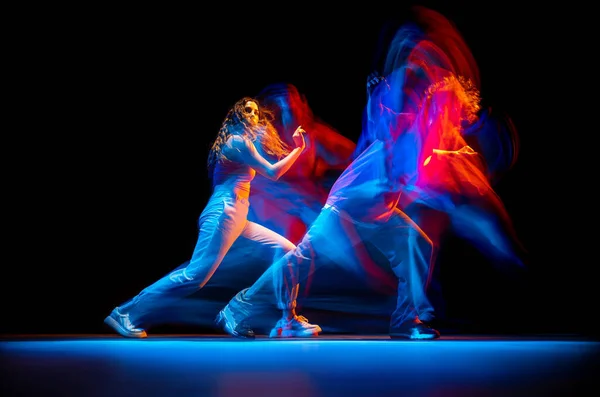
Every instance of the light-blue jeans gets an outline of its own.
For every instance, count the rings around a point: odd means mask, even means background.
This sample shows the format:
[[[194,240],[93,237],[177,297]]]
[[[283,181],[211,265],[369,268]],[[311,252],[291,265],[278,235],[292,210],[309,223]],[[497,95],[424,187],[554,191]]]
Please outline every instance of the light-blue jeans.
[[[390,326],[395,327],[405,322],[413,321],[417,316],[424,321],[433,320],[433,308],[426,295],[426,290],[432,263],[433,248],[431,240],[407,215],[397,209],[387,222],[378,224],[368,224],[356,222],[334,207],[325,206],[297,247],[275,262],[251,287],[241,291],[228,303],[237,321],[243,321],[254,313],[263,310],[265,304],[272,303],[274,297],[279,310],[295,308],[298,295],[298,285],[307,281],[312,274],[325,263],[331,261],[355,273],[369,281],[377,282],[381,269],[374,263],[365,246],[365,242],[369,242],[385,256],[398,279],[397,292],[397,305],[391,317]]]
[[[119,307],[121,313],[130,313],[132,322],[159,307],[171,304],[174,299],[180,299],[201,289],[212,278],[227,254],[228,270],[233,272],[238,268],[249,265],[247,258],[252,257],[252,252],[266,249],[271,252],[274,261],[296,247],[288,239],[256,223],[247,220],[249,205],[248,199],[236,195],[232,191],[223,189],[214,191],[199,218],[199,230],[196,244],[191,259],[140,292],[137,296]],[[255,280],[248,280],[248,285]],[[279,279],[273,281],[279,283]]]

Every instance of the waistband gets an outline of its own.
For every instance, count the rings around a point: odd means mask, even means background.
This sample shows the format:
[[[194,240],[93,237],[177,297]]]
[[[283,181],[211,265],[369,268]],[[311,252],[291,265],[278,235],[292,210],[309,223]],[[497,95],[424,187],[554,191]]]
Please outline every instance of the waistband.
[[[221,189],[214,189],[213,194],[212,192],[211,198],[227,198],[231,199],[248,206],[250,205],[249,200],[247,194],[241,194],[230,189],[219,188]]]

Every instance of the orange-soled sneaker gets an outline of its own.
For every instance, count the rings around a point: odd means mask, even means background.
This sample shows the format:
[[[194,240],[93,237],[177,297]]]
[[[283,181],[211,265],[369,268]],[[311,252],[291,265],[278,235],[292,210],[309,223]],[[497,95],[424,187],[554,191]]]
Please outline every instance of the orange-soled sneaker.
[[[270,333],[269,337],[274,338],[308,337],[316,337],[322,331],[321,327],[315,324],[310,324],[305,317],[297,315],[290,319],[284,318],[280,319]]]
[[[146,331],[143,329],[135,327],[130,320],[129,314],[120,314],[118,307],[112,310],[110,315],[105,318],[104,323],[105,323],[122,336],[130,338],[146,338],[147,336]]]

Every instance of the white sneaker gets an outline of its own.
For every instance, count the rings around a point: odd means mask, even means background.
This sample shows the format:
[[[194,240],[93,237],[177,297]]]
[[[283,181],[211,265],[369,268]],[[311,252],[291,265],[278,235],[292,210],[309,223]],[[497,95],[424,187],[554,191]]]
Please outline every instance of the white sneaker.
[[[116,332],[125,337],[136,338],[146,338],[147,336],[146,331],[140,328],[136,328],[131,322],[129,318],[129,314],[120,314],[118,307],[112,310],[110,315],[105,318],[104,322],[116,331]]]
[[[289,320],[285,318],[280,319],[270,333],[269,338],[307,337],[316,337],[322,330],[318,325],[309,323],[307,319],[303,316],[296,316]]]

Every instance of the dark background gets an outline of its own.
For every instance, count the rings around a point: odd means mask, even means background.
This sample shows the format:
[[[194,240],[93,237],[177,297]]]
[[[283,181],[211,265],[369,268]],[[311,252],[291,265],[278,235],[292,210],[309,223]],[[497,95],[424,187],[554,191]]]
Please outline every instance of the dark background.
[[[45,19],[45,10],[37,9],[30,22],[14,32],[27,43],[18,47],[14,82],[18,87],[10,106],[17,121],[7,152],[7,213],[3,286],[4,313],[1,327],[3,333],[107,333],[102,320],[114,307],[190,257],[196,238],[196,221],[209,195],[205,165],[208,149],[228,109],[240,96],[257,94],[267,83],[291,82],[304,94],[316,115],[356,142],[360,131],[366,79],[378,54],[377,42],[381,31],[402,21],[411,2],[397,3],[394,7],[368,6],[330,10],[313,9],[293,3],[285,7],[268,9],[256,3],[234,6],[221,5],[212,11],[189,8],[92,9],[48,10],[55,17]],[[564,66],[575,59],[565,43],[574,43],[560,18],[565,18],[565,6],[527,9],[502,3],[474,6],[456,2],[421,2],[449,17],[464,36],[481,68],[483,103],[509,112],[520,133],[521,155],[514,169],[496,186],[528,251],[529,270],[517,279],[496,271],[460,240],[444,250],[442,274],[451,314],[479,324],[478,331],[492,332],[588,334],[594,332],[586,319],[596,311],[592,285],[593,263],[585,257],[595,248],[583,242],[584,233],[572,211],[572,172],[565,167],[570,151],[563,138],[572,119],[565,94],[573,89],[568,82],[585,77]]]

